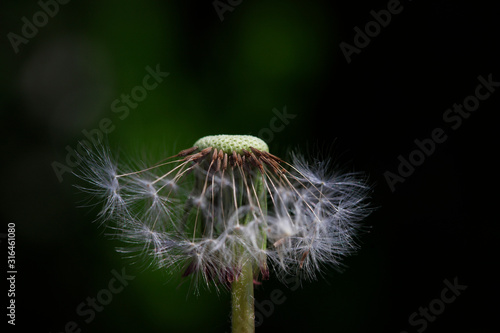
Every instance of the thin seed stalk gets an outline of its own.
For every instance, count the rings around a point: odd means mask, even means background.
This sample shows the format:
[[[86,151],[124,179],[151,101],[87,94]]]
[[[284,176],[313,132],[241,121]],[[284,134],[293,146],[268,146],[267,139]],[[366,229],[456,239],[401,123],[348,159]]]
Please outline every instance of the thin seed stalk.
[[[232,333],[255,333],[254,295],[254,286],[253,282],[255,266],[254,268],[250,259],[240,258],[242,263],[241,270],[232,284]],[[247,181],[252,182],[250,191],[252,195],[257,195],[253,200],[258,200],[260,209],[264,215],[267,210],[267,199],[265,190],[263,184],[262,179],[258,177],[249,177]],[[266,234],[263,229],[262,249],[265,250],[266,238]],[[247,224],[251,217],[249,213],[242,223]],[[243,248],[239,248],[240,255],[245,257],[245,252]]]
[[[254,297],[253,282],[253,270],[251,261],[246,260],[241,267],[241,271],[236,280],[232,284],[232,333],[254,333],[255,331]]]

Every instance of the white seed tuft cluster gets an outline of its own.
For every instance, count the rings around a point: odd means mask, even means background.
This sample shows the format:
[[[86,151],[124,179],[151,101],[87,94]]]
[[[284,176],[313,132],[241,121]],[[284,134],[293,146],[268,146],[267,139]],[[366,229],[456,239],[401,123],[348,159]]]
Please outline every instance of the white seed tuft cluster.
[[[158,267],[181,269],[184,275],[203,279],[207,285],[227,286],[239,276],[243,263],[252,262],[255,280],[268,278],[272,266],[281,278],[291,273],[313,279],[326,263],[340,268],[342,258],[358,249],[355,240],[360,229],[360,221],[370,213],[367,198],[369,187],[356,174],[337,174],[329,171],[330,162],[317,160],[309,164],[301,155],[292,155],[292,162],[288,163],[269,153],[266,142],[251,136],[218,135],[201,138],[194,146],[156,164],[139,170],[121,165],[114,160],[106,147],[100,147],[96,152],[88,151],[79,176],[91,186],[81,188],[104,202],[99,216],[126,244],[120,251],[142,254]]]

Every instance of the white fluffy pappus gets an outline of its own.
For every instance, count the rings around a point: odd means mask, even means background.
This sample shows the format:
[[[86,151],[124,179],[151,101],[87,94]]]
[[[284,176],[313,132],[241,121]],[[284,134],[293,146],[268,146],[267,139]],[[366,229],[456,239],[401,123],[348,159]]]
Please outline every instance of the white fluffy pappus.
[[[357,174],[338,174],[330,170],[329,160],[315,160],[310,164],[300,154],[292,154],[292,162],[288,163],[268,152],[267,146],[253,139],[246,145],[239,135],[238,146],[227,148],[228,137],[224,138],[224,146],[217,146],[217,140],[200,141],[195,146],[148,167],[138,170],[120,164],[114,159],[106,146],[99,146],[85,155],[78,176],[87,183],[80,188],[102,202],[99,217],[125,244],[119,251],[144,256],[153,266],[171,271],[182,270],[182,276],[192,275],[207,285],[228,286],[237,279],[243,263],[251,262],[255,281],[269,278],[269,267],[273,268],[282,279],[289,274],[314,279],[326,264],[339,268],[344,257],[355,252],[358,246],[356,240],[361,227],[360,223],[371,211],[368,201],[369,187],[364,179]]]

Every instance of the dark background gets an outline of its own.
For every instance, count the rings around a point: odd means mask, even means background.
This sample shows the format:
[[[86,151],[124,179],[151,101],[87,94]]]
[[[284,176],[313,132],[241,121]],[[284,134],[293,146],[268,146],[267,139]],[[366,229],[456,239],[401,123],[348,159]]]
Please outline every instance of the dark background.
[[[490,4],[468,1],[405,1],[400,1],[403,8],[348,64],[338,44],[342,42],[353,44],[355,26],[362,28],[373,19],[369,12],[387,8],[388,1],[243,1],[220,19],[211,1],[113,1],[71,2],[59,6],[59,10],[16,54],[6,34],[21,34],[23,16],[31,19],[42,8],[34,1],[3,1],[0,6],[1,52],[0,129],[3,158],[1,164],[3,196],[0,210],[4,234],[10,221],[16,223],[16,330],[36,326],[36,331],[61,332],[70,320],[85,332],[230,332],[230,301],[228,293],[201,290],[198,296],[177,276],[131,263],[115,251],[117,243],[107,238],[94,220],[96,211],[81,208],[82,197],[74,187],[77,180],[67,172],[59,182],[52,165],[55,161],[65,164],[67,148],[86,138],[81,131],[96,129],[103,118],[111,119],[116,128],[107,136],[112,148],[134,158],[157,158],[185,148],[206,134],[259,134],[262,128],[269,128],[274,108],[297,116],[269,141],[271,151],[283,157],[288,148],[327,147],[340,168],[365,172],[374,186],[373,203],[378,208],[365,222],[371,231],[363,236],[361,252],[345,261],[347,268],[342,274],[328,268],[320,280],[304,283],[301,289],[289,288],[272,278],[256,289],[256,302],[268,300],[273,290],[281,290],[286,299],[266,315],[257,332],[417,332],[423,325],[412,326],[408,316],[440,298],[446,280],[468,286],[423,332],[499,333],[497,316],[499,296],[497,266],[498,222],[496,211],[497,148],[499,88],[454,131],[442,118],[446,110],[475,92],[479,75],[500,81],[499,50],[500,12]],[[383,175],[388,171],[397,173],[400,155],[406,158],[417,148],[413,140],[430,138],[433,129],[442,127],[448,138],[392,192]],[[142,83],[146,66],[157,67],[171,74],[122,120],[110,110],[113,101]],[[107,287],[113,271],[123,271],[135,278],[88,324],[75,311],[78,305]],[[1,238],[2,253],[6,253],[6,239]]]

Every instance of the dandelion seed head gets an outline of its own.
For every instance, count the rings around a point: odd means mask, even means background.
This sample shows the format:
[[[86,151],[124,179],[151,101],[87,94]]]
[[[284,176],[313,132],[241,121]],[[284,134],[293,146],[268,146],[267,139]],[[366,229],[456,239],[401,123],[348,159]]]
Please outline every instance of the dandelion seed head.
[[[88,151],[80,176],[90,186],[81,188],[103,201],[101,216],[107,226],[129,246],[120,247],[120,252],[146,258],[153,267],[171,270],[180,270],[183,277],[191,276],[203,285],[219,287],[229,285],[240,274],[243,264],[250,262],[254,270],[254,280],[268,279],[271,266],[281,279],[291,273],[313,280],[325,266],[341,267],[342,258],[355,252],[358,246],[356,242],[361,227],[360,222],[371,212],[367,200],[369,189],[364,179],[355,174],[332,173],[330,161],[317,159],[310,163],[301,155],[293,154],[291,164],[269,153],[268,145],[259,138],[246,135],[214,135],[199,139],[193,146],[159,162],[139,169],[119,167],[107,147],[97,147],[96,151]]]

